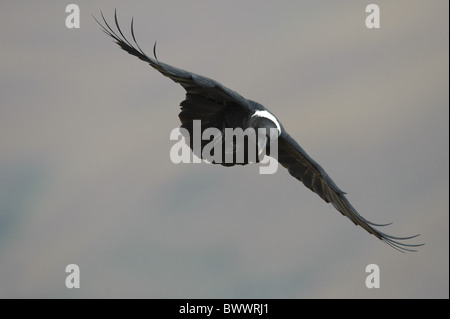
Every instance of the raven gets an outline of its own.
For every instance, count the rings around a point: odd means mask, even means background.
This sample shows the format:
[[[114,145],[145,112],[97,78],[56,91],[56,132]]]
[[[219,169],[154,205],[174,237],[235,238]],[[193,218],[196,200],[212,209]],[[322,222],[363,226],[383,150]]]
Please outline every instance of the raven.
[[[376,224],[369,221],[359,214],[346,198],[345,192],[341,190],[318,163],[310,157],[300,145],[289,135],[275,116],[261,104],[245,98],[236,92],[226,87],[215,80],[174,67],[159,61],[156,55],[156,41],[153,50],[154,58],[147,56],[137,43],[134,32],[133,19],[131,21],[131,34],[134,45],[125,37],[119,26],[116,10],[114,16],[116,31],[110,26],[101,12],[103,23],[94,18],[106,34],[114,39],[117,44],[125,51],[150,64],[153,68],[182,86],[186,91],[186,99],[181,102],[181,110],[179,117],[183,128],[192,133],[194,120],[201,120],[201,128],[202,132],[209,127],[214,127],[222,132],[227,128],[242,128],[267,129],[255,137],[258,155],[276,139],[278,144],[278,162],[286,168],[290,174],[322,198],[325,202],[330,203],[343,215],[347,217],[354,223],[390,246],[402,252],[409,251],[416,251],[415,248],[424,245],[407,243],[404,241],[420,236],[398,237],[389,235],[375,228],[391,224]],[[250,162],[247,158],[239,164],[234,157],[232,162],[217,162],[228,167],[237,164],[245,165]],[[234,145],[228,152],[236,153],[240,145]],[[189,147],[194,151],[192,140]],[[203,140],[201,147],[206,146]]]

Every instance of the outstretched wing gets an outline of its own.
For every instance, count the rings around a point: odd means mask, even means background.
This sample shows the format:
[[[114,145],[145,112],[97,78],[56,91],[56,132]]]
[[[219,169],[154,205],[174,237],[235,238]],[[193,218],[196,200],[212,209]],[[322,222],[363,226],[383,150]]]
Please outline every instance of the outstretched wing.
[[[157,43],[153,48],[154,58],[147,56],[139,46],[135,38],[133,20],[131,22],[131,35],[133,40],[133,44],[125,37],[118,23],[117,12],[114,16],[116,32],[107,22],[102,12],[103,23],[99,22],[94,16],[95,21],[99,24],[104,32],[115,40],[120,47],[127,52],[150,64],[155,69],[165,76],[180,84],[186,91],[186,98],[180,103],[181,111],[178,116],[181,122],[181,127],[188,131],[190,138],[189,145],[194,153],[202,159],[202,149],[208,144],[215,141],[213,137],[202,139],[200,149],[194,149],[193,145],[194,130],[193,126],[194,120],[201,120],[201,125],[200,129],[203,136],[204,129],[211,128],[217,128],[220,132],[226,127],[233,127],[232,120],[238,118],[244,118],[244,116],[252,111],[254,105],[239,94],[216,81],[207,77],[195,74],[179,68],[174,67],[159,61],[156,56],[155,48]],[[236,163],[226,163],[223,159],[220,164],[227,166],[231,166]],[[238,164],[246,165],[246,162]],[[223,151],[223,157],[225,157],[225,152]]]
[[[310,157],[290,135],[285,132],[278,138],[278,162],[288,169],[289,173],[318,195],[325,201],[332,204],[341,214],[349,218],[355,225],[359,225],[367,231],[394,248],[401,251],[414,251],[414,247],[422,246],[424,244],[409,244],[402,241],[417,237],[417,235],[406,237],[397,237],[389,235],[374,228],[376,226],[386,226],[390,224],[375,224],[362,217],[352,206],[345,196],[345,192],[338,188],[334,182],[320,165]]]
[[[199,95],[218,104],[225,104],[230,102],[245,108],[249,107],[248,101],[239,94],[216,81],[207,77],[195,74],[182,69],[171,66],[157,60],[155,50],[156,42],[154,48],[154,58],[147,56],[139,46],[136,41],[134,33],[133,20],[131,22],[131,34],[134,44],[133,44],[126,38],[121,30],[118,21],[117,14],[115,11],[115,24],[117,31],[113,30],[104,17],[102,12],[101,14],[104,24],[100,23],[94,16],[94,18],[106,34],[113,38],[120,47],[127,52],[150,64],[153,68],[157,70],[165,76],[169,78],[183,86],[187,93]]]

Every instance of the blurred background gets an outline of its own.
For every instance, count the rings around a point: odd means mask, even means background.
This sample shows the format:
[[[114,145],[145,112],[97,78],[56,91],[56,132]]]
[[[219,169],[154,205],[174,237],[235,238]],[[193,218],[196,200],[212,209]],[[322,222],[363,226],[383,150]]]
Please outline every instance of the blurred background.
[[[449,298],[449,78],[448,1],[377,1],[381,11],[381,29],[366,29],[366,6],[371,2],[351,1],[226,1],[79,1],[81,20],[79,29],[66,29],[66,2],[44,1],[3,1],[0,5],[0,298]],[[272,110],[290,133],[348,195],[348,199],[365,218],[378,223],[394,222],[383,230],[398,237],[420,233],[418,241],[427,244],[416,253],[399,253],[356,226],[292,177],[281,166],[276,175],[258,175],[258,165],[230,168],[205,164],[173,164],[168,155],[175,142],[169,139],[170,131],[179,125],[179,106],[185,91],[138,59],[125,53],[102,32],[90,15],[100,16],[100,9],[112,23],[115,7],[123,30],[128,35],[132,16],[139,45],[150,54],[156,40],[159,60],[214,79]],[[74,263],[81,268],[81,289],[66,289],[66,265]],[[380,267],[380,289],[366,289],[366,265],[374,263]]]

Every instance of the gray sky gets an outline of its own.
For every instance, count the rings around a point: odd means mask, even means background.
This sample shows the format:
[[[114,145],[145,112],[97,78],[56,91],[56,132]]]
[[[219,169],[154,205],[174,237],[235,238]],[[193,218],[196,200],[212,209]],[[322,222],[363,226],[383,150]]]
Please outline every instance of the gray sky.
[[[268,298],[448,298],[449,250],[449,186],[448,1],[376,1],[381,10],[381,29],[370,30],[365,27],[365,2],[360,1],[231,1],[225,2],[201,1],[76,1],[81,10],[81,29],[65,28],[65,3],[52,1],[3,1],[0,5],[0,102],[0,297],[41,297]],[[214,79],[269,108],[310,155],[321,164],[360,213],[372,222],[394,222],[384,231],[399,236],[421,233],[420,241],[426,244],[418,253],[400,254],[353,224],[292,177],[282,168],[274,175],[258,175],[258,165],[230,168],[204,164],[173,164],[169,159],[171,130],[180,124],[177,117],[184,90],[114,44],[93,21],[91,14],[98,16],[101,9],[110,21],[116,7],[123,30],[128,32],[130,20],[134,16],[136,36],[142,48],[150,54],[154,41],[158,41],[158,57],[162,61]],[[81,269],[81,288],[69,290],[65,285],[65,266],[74,263]],[[366,265],[374,263],[380,267],[380,289],[366,289]]]

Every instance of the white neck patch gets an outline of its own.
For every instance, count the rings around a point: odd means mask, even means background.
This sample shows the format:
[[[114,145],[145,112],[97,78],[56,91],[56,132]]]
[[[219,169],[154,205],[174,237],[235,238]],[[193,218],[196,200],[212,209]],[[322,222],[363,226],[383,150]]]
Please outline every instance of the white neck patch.
[[[276,126],[278,130],[279,134],[281,134],[281,127],[279,123],[275,117],[269,112],[265,110],[257,110],[252,116],[252,117],[254,116],[263,117],[268,119],[272,121]]]

